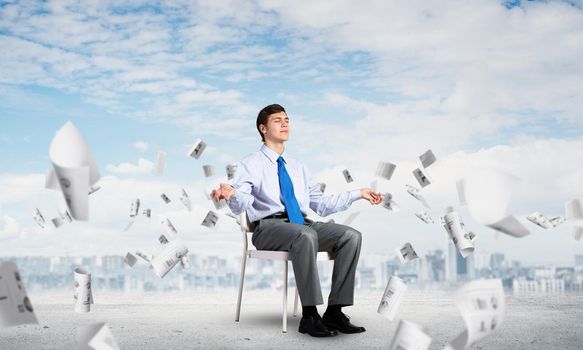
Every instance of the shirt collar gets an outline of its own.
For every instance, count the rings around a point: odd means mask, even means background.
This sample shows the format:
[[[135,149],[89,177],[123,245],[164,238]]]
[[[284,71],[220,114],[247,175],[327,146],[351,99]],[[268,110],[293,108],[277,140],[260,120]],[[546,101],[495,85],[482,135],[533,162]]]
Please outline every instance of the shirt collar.
[[[285,151],[280,155],[276,152],[271,149],[264,144],[263,144],[260,149],[262,153],[264,153],[272,163],[276,163],[278,158],[281,156],[284,160],[285,163],[286,152]]]

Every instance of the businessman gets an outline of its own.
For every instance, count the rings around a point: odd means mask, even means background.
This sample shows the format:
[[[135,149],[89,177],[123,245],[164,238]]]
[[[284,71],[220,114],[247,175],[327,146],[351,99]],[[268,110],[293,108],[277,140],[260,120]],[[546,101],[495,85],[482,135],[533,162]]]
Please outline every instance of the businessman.
[[[349,226],[332,223],[315,222],[307,218],[308,208],[323,216],[348,209],[354,201],[364,198],[374,205],[382,203],[383,195],[373,192],[369,187],[333,195],[323,195],[318,184],[312,180],[306,166],[285,153],[284,143],[288,140],[290,131],[290,120],[284,108],[276,103],[262,109],[258,114],[256,125],[263,143],[260,150],[245,157],[238,165],[235,175],[230,184],[223,183],[211,193],[215,199],[225,199],[234,215],[246,211],[250,221],[256,225],[251,240],[258,250],[289,251],[302,307],[302,317],[298,331],[316,337],[328,337],[343,333],[362,333],[366,328],[353,325],[342,311],[341,307],[353,305],[355,277],[361,246],[361,233]],[[316,256],[318,251],[327,251],[335,256],[331,290],[326,311],[321,318],[315,305],[324,304],[317,269]]]

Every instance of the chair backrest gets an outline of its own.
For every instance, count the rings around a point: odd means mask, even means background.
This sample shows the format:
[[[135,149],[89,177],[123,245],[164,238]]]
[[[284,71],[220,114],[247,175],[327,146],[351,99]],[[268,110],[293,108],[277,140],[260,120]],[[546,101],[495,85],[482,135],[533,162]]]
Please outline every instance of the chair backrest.
[[[241,230],[244,232],[253,232],[255,227],[254,226],[251,222],[250,224],[246,211],[243,211],[240,215],[240,222]]]

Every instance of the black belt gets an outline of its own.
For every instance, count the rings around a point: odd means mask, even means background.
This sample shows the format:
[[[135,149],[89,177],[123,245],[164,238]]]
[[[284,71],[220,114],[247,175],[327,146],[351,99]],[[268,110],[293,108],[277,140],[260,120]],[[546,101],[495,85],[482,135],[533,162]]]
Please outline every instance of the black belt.
[[[268,215],[259,220],[253,222],[252,224],[253,224],[256,228],[259,223],[260,220],[267,219],[288,219],[288,217],[287,212],[280,212],[269,215]]]

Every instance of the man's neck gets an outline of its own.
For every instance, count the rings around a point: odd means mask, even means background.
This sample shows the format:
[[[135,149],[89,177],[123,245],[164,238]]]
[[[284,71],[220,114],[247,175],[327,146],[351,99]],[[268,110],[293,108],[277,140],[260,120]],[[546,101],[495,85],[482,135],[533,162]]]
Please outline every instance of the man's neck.
[[[282,142],[271,142],[268,140],[266,140],[265,143],[266,146],[275,152],[280,155],[284,152],[284,143]]]

